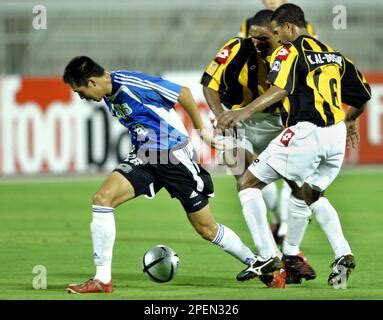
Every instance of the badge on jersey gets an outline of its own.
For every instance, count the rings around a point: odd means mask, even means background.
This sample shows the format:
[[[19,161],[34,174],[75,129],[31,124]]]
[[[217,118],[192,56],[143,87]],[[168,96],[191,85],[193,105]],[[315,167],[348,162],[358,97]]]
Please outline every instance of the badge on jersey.
[[[228,47],[226,47],[216,56],[215,60],[220,63],[222,64],[226,63],[231,53],[231,49]]]
[[[279,72],[281,67],[281,61],[277,59],[278,60],[275,60],[271,68],[271,72]]]
[[[290,52],[289,48],[283,47],[284,48],[280,49],[276,55],[276,58],[281,60],[285,60],[287,59],[289,54],[290,54]]]
[[[295,134],[292,130],[288,128],[283,134],[281,138],[280,142],[287,147],[290,141]]]

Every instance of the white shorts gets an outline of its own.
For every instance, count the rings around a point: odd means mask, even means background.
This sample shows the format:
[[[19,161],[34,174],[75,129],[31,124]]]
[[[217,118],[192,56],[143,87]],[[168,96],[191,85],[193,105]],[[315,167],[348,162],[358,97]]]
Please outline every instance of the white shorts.
[[[323,191],[329,186],[339,173],[344,158],[346,139],[346,127],[344,121],[330,127],[319,127],[309,122],[300,122],[294,126],[287,128],[277,137],[268,146],[249,167],[250,172],[263,182],[268,184],[282,177],[296,182],[300,188],[305,183],[309,184],[312,188],[318,191]]]

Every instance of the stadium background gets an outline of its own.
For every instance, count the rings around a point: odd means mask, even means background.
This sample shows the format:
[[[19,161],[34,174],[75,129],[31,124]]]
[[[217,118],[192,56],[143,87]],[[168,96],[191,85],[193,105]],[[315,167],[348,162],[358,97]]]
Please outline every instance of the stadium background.
[[[32,201],[36,207],[29,207],[28,196],[38,198],[37,185],[30,182],[30,178],[48,177],[48,185],[40,189],[62,190],[53,181],[63,178],[74,184],[73,189],[89,198],[99,183],[89,182],[82,188],[82,181],[73,178],[78,174],[92,175],[99,173],[104,177],[129,150],[129,137],[124,128],[107,114],[102,104],[82,101],[61,82],[61,75],[67,62],[75,55],[89,55],[108,69],[128,69],[161,75],[191,88],[207,124],[207,107],[198,81],[202,71],[223,44],[238,33],[242,20],[263,8],[259,0],[228,1],[224,0],[208,1],[204,0],[182,1],[161,0],[97,1],[0,1],[0,198],[3,220],[1,238],[3,244],[1,257],[6,257],[12,249],[13,232],[17,232],[22,240],[29,243],[28,231],[32,223],[34,229],[41,213],[39,201]],[[341,197],[342,192],[354,192],[358,188],[381,190],[383,155],[383,33],[383,2],[379,0],[368,1],[354,0],[320,1],[296,0],[291,2],[301,5],[321,40],[340,50],[355,62],[366,75],[371,84],[373,94],[367,110],[360,120],[361,143],[358,149],[347,153],[345,177],[340,177],[345,183],[334,197]],[[199,151],[202,162],[215,173],[222,171],[214,159],[214,153],[194,136],[193,142]],[[47,29],[33,29],[33,7],[43,5],[47,13]],[[343,5],[347,10],[347,29],[334,29],[333,21],[337,14],[332,11],[336,5]],[[233,210],[240,211],[233,181],[217,177],[219,183],[228,187],[221,192],[232,192]],[[32,263],[15,272],[14,278],[20,277],[30,284]],[[2,296],[36,298],[33,294],[19,293],[5,280],[8,289]],[[381,209],[381,201],[371,198],[368,211],[373,218]],[[83,215],[84,242],[89,250],[90,242],[87,226],[89,216]],[[151,243],[144,241],[137,249],[137,256],[141,255]],[[247,233],[239,211],[235,223]],[[67,213],[63,208],[55,208],[56,219]],[[73,195],[69,186],[66,201],[61,206],[65,207]],[[350,209],[357,224],[361,222],[354,207]],[[50,201],[63,197],[61,193],[51,193]],[[360,203],[373,195],[373,191],[360,197]],[[83,203],[72,211],[89,210]],[[367,179],[361,170],[365,165],[369,165]],[[190,130],[190,120],[178,109]],[[31,223],[22,228],[19,223],[25,218]],[[167,206],[169,200],[161,195],[162,206]],[[146,203],[142,202],[145,209],[136,204],[137,210],[148,211]],[[9,260],[9,269],[20,260]],[[70,278],[57,282],[58,289]],[[88,256],[83,262],[92,270]],[[160,232],[153,244],[162,239]],[[35,234],[38,240],[44,232]],[[375,297],[383,297],[381,290]],[[35,263],[45,263],[35,258]],[[137,293],[135,297],[147,298]],[[174,297],[165,293],[164,298]]]

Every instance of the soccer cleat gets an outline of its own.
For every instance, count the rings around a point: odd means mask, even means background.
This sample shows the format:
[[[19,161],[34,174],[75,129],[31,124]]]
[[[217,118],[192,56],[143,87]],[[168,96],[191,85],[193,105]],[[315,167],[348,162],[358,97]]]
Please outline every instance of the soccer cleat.
[[[329,267],[332,267],[332,271],[329,276],[328,280],[328,284],[335,289],[347,289],[347,283],[350,273],[355,269],[356,265],[355,259],[352,254],[347,254],[349,255],[344,255],[334,261]]]
[[[270,288],[285,288],[286,284],[286,272],[283,267],[279,270],[275,270],[272,274],[268,274],[260,275],[259,278],[264,284]]]
[[[257,259],[254,260],[249,266],[249,267],[239,273],[236,278],[239,281],[244,281],[249,280],[256,277],[264,274],[268,274],[280,269],[281,265],[281,260],[277,257],[271,258],[265,261],[261,261]]]
[[[316,274],[313,268],[309,264],[306,257],[301,252],[297,255],[286,255],[282,258],[286,269],[286,284],[300,284],[302,281],[302,279],[308,280],[312,280],[316,278]]]
[[[110,283],[105,284],[99,280],[95,279],[89,279],[89,280],[82,284],[69,284],[67,288],[69,294],[70,293],[80,294],[91,293],[112,293],[113,291],[112,281],[108,282]]]

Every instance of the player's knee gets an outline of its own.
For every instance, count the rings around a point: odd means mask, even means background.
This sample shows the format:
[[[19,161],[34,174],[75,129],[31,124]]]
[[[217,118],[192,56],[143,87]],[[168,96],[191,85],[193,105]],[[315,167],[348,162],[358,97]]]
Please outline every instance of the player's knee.
[[[111,195],[107,192],[100,190],[93,195],[93,205],[103,206],[107,207],[111,207],[112,205],[112,199]]]
[[[246,170],[244,174],[240,176],[237,180],[237,190],[240,191],[249,188],[257,188],[262,189],[266,184],[260,181],[247,170]]]
[[[217,227],[216,225],[212,226],[208,225],[206,226],[205,226],[198,228],[197,232],[199,233],[202,238],[208,241],[213,241],[217,233]]]

